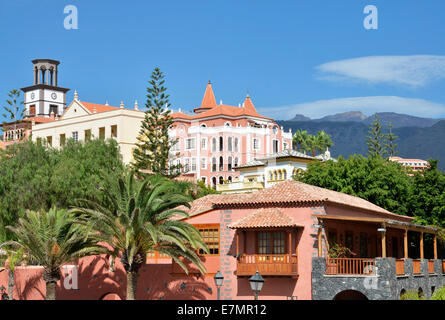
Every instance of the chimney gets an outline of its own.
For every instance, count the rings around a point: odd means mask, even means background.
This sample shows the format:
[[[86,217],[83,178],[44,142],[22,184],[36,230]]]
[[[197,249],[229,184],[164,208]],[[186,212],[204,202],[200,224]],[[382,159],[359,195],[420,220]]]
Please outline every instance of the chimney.
[[[122,110],[124,108],[124,104],[122,100],[121,102],[120,107]]]
[[[139,110],[138,107],[138,103],[136,99],[135,102],[134,108],[135,110]]]
[[[74,100],[78,101],[78,94],[76,90],[74,92]]]

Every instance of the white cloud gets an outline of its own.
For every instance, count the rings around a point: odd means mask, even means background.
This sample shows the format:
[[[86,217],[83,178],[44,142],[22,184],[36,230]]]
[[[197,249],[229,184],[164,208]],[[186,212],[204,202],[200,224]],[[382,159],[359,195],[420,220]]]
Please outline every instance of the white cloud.
[[[422,99],[406,98],[394,96],[371,96],[369,97],[337,98],[337,99],[323,100],[273,108],[259,108],[259,111],[266,116],[282,120],[288,120],[292,118],[297,114],[302,114],[313,119],[320,118],[327,115],[351,111],[360,111],[369,116],[377,112],[393,112],[407,114],[422,117],[440,117],[445,115],[445,105]]]
[[[410,56],[373,56],[342,60],[325,63],[315,68],[322,73],[320,79],[332,81],[364,81],[372,84],[383,83],[406,85],[413,87],[417,87],[424,86],[431,82],[445,78],[445,56],[423,55],[414,55]]]

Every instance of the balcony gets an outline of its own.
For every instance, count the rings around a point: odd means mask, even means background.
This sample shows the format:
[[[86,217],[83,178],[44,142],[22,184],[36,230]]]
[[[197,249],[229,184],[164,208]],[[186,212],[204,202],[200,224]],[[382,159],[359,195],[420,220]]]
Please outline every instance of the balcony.
[[[375,259],[351,258],[326,258],[326,275],[375,275]]]
[[[247,254],[240,256],[237,262],[237,270],[236,272],[237,276],[253,276],[257,270],[262,276],[288,276],[295,277],[298,275],[297,266],[297,258],[295,255],[283,254],[259,254],[245,255]]]
[[[236,181],[234,182],[226,184],[218,185],[217,186],[217,191],[225,193],[236,192],[250,192],[262,189],[264,188],[264,184],[261,182],[256,181],[248,182],[242,182]]]

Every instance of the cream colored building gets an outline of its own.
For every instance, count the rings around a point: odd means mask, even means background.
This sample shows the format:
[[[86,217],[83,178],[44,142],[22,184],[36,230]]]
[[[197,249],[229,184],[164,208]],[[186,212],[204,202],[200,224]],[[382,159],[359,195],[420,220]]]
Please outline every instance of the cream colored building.
[[[124,163],[129,164],[133,159],[132,154],[145,114],[143,111],[138,110],[137,101],[134,109],[125,108],[122,102],[120,107],[114,107],[107,105],[102,105],[79,101],[75,92],[75,98],[59,118],[52,113],[51,117],[54,121],[39,124],[33,123],[32,128],[32,139],[35,141],[40,138],[45,141],[50,146],[56,148],[64,145],[68,139],[72,138],[77,141],[84,141],[89,139],[98,138],[104,139],[113,138],[118,142]]]

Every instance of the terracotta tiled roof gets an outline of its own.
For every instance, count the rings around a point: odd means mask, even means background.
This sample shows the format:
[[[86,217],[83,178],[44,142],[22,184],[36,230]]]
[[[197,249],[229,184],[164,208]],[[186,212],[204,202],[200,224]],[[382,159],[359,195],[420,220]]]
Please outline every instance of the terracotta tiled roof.
[[[206,87],[206,88],[202,102],[200,108],[197,108],[193,111],[200,111],[200,109],[208,109],[213,107],[217,105],[215,97],[210,81],[209,81]]]
[[[229,225],[228,227],[234,229],[262,228],[267,227],[303,227],[295,223],[293,219],[285,214],[280,210],[276,208],[262,208],[236,222]]]
[[[92,103],[81,101],[78,102],[87,109],[88,109],[89,112],[94,113],[94,108],[96,108],[96,113],[99,113],[119,109],[119,107],[115,107],[106,105],[103,105]]]
[[[388,216],[403,218],[407,220],[412,220],[412,218],[404,216],[397,215],[390,212],[361,198],[334,191],[318,187],[292,180],[288,180],[267,188],[263,189],[249,195],[249,197],[235,197],[223,199],[215,203],[215,207],[239,206],[254,205],[258,206],[263,205],[291,204],[298,205],[305,205],[307,206],[315,204],[330,203],[347,206],[374,212]]]
[[[240,199],[244,198],[248,196],[247,194],[211,194],[195,200],[191,203],[191,207],[190,209],[184,206],[179,207],[178,209],[183,210],[191,216],[206,212],[212,209],[214,204],[220,202],[224,199],[233,200],[233,198]]]

